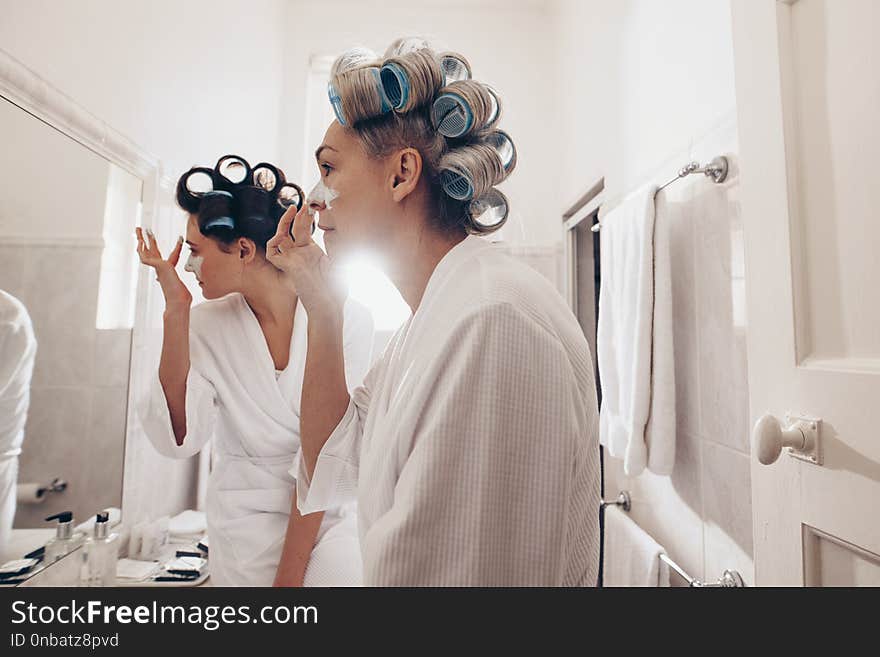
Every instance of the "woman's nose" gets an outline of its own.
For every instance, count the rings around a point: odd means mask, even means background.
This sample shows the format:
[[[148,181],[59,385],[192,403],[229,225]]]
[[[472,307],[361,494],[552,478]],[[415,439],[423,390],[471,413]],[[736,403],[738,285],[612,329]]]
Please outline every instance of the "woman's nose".
[[[308,207],[310,214],[324,210],[326,206],[324,202],[312,199],[307,199]]]

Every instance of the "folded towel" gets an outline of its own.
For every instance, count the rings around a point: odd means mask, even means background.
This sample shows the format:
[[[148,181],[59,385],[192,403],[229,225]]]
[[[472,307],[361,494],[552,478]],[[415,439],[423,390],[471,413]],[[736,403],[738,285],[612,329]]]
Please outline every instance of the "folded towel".
[[[600,439],[612,456],[623,459],[626,475],[633,476],[640,474],[647,464],[647,447],[645,441],[645,429],[650,410],[651,360],[653,297],[653,244],[655,187],[651,186],[634,194],[601,218],[600,247],[601,284],[597,333],[597,353],[602,391],[602,405],[600,415]]]
[[[192,537],[199,538],[206,530],[206,515],[203,511],[186,510],[169,519],[169,534],[173,537]]]
[[[653,305],[650,411],[645,432],[645,443],[647,447],[647,468],[658,475],[668,475],[672,473],[675,461],[676,433],[676,400],[672,305],[671,252],[670,245],[672,227],[680,217],[682,204],[667,201],[663,192],[656,196],[653,239],[654,261],[653,284],[654,288]]]
[[[604,587],[669,587],[669,569],[667,564],[660,559],[660,554],[666,554],[665,550],[648,534],[631,519],[628,514],[617,507],[606,507],[604,522],[603,581]]]
[[[154,561],[147,561],[124,558],[120,558],[117,563],[117,580],[144,581],[159,569],[159,564]]]

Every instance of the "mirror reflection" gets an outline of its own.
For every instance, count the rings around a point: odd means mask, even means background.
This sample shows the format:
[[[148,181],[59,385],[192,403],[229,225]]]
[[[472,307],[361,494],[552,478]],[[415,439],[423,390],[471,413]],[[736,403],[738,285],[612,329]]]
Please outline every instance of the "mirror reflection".
[[[97,512],[108,508],[118,521],[121,504],[129,372],[137,265],[130,239],[141,212],[141,181],[8,101],[0,97],[0,263],[0,562],[20,558],[55,537],[58,521],[45,518],[70,512],[73,532],[80,523],[93,521]]]

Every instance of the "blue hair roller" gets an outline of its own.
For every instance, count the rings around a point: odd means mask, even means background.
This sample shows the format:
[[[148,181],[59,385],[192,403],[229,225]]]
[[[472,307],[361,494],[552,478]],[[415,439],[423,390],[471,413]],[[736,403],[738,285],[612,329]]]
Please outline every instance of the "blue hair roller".
[[[377,67],[372,67],[368,69],[373,78],[373,88],[378,98],[380,105],[379,114],[385,114],[391,111],[392,105],[389,101],[382,84],[380,72]],[[344,112],[342,100],[338,91],[332,81],[328,85],[328,97],[335,114],[336,118],[342,126],[347,126],[349,121]],[[363,116],[359,117],[354,117],[354,122],[368,118],[373,118],[370,116]]]
[[[376,92],[379,97],[381,105],[381,113],[385,114],[391,111],[393,107],[393,103],[389,99],[384,88],[380,69],[374,67],[370,69],[375,79],[375,88]]]
[[[383,92],[391,108],[398,111],[405,107],[409,101],[410,91],[410,85],[409,78],[405,70],[398,64],[394,62],[390,62],[383,66],[380,72],[380,79]]]
[[[471,199],[474,194],[474,187],[469,177],[457,171],[447,169],[442,172],[441,177],[441,182],[444,190],[448,195],[454,199],[462,201]]]
[[[226,227],[233,230],[235,226],[234,221],[230,216],[221,216],[209,220],[203,225],[203,230],[219,227]]]
[[[328,96],[332,107],[338,121],[342,126],[346,126],[347,124],[342,107],[341,99],[334,85],[330,82],[328,85]]]
[[[455,138],[464,135],[472,128],[474,120],[473,112],[468,102],[460,95],[450,92],[445,92],[436,99],[432,106],[432,120],[438,132],[447,138]]]

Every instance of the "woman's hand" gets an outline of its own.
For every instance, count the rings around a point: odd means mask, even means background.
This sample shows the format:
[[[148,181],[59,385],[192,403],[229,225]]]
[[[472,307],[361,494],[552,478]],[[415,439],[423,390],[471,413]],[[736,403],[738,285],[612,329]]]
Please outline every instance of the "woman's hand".
[[[295,207],[288,209],[280,220],[276,234],[267,244],[266,251],[268,260],[290,280],[299,298],[310,317],[339,317],[347,294],[332,267],[330,259],[318,245],[312,240],[311,233],[313,218],[308,212],[308,204],[304,205],[297,213]]]
[[[141,262],[155,270],[166,301],[166,309],[188,307],[192,304],[192,295],[180,279],[175,268],[178,263],[184,241],[181,237],[167,259],[163,259],[154,234],[148,230],[145,238],[141,228],[137,226],[136,233],[138,242],[137,251]]]

